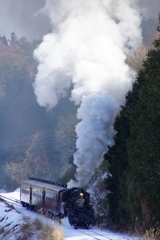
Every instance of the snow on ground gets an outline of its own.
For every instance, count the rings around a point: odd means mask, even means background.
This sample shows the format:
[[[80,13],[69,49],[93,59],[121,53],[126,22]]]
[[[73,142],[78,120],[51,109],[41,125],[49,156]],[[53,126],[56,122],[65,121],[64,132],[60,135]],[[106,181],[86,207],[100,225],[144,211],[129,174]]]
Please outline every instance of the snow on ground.
[[[53,226],[58,225],[54,221],[44,216],[38,214],[32,211],[30,211],[17,204],[16,204],[11,201],[8,205],[4,202],[0,201],[0,239],[7,240],[18,240],[17,233],[22,223],[24,223],[27,218],[31,220],[37,219],[37,218],[41,220],[44,224],[47,224]],[[137,240],[141,239],[139,237],[135,237],[123,234],[114,233],[110,231],[105,230],[101,230],[97,228],[91,227],[90,230],[83,229],[79,229],[75,230],[69,223],[67,218],[64,218],[61,226],[64,233],[65,240],[94,240],[96,239],[91,236],[88,235],[93,235],[99,239],[104,240],[106,236],[107,237],[113,240]],[[11,198],[16,199],[17,199],[18,202],[20,198],[19,188],[17,190],[11,193],[0,193],[0,195]],[[4,228],[5,229],[5,233],[7,232],[8,233],[5,237],[1,232]],[[36,236],[34,234],[33,239],[33,240],[37,240]],[[13,209],[11,206],[12,204],[14,207]]]
[[[0,238],[4,240],[6,236],[6,239],[13,239],[14,238],[11,238],[14,234],[15,236],[19,230],[20,222],[24,221],[23,218],[23,217],[20,212],[11,208],[3,202],[0,202],[0,233],[2,234]],[[8,234],[9,236],[10,234],[10,238],[9,237]],[[4,236],[4,238],[1,237]],[[7,237],[6,235],[7,234]]]
[[[90,230],[82,229],[82,228],[75,230],[74,231],[73,226],[70,225],[67,218],[63,220],[64,227],[65,239],[66,240],[95,240],[95,238],[93,238],[90,236],[85,236],[85,238],[84,239],[84,234],[90,235],[91,234],[92,234],[99,239],[106,240],[106,237],[113,240],[137,240],[141,239],[139,237],[135,237],[123,234],[114,233],[110,231],[106,230],[101,230],[94,227],[90,227]]]

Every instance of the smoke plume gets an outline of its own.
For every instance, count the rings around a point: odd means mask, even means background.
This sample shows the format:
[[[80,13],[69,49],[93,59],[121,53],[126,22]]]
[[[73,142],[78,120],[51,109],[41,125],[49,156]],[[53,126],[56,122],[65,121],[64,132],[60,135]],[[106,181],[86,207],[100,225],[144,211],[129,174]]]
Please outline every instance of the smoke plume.
[[[50,109],[56,106],[60,98],[67,96],[68,90],[71,90],[70,99],[79,106],[77,114],[77,118],[82,121],[76,126],[77,140],[76,145],[77,151],[74,155],[74,162],[77,166],[76,179],[78,185],[82,186],[87,183],[97,167],[101,164],[103,153],[107,151],[107,146],[113,145],[113,137],[115,133],[113,127],[113,123],[121,105],[125,103],[125,95],[132,86],[134,79],[134,74],[125,63],[126,56],[125,53],[131,50],[142,41],[140,27],[141,19],[136,2],[136,0],[58,0],[46,0],[46,4],[43,10],[49,17],[53,28],[52,33],[45,35],[41,44],[35,51],[35,58],[39,61],[38,71],[34,85],[34,90],[39,104]],[[71,186],[74,182],[71,180],[68,185]]]

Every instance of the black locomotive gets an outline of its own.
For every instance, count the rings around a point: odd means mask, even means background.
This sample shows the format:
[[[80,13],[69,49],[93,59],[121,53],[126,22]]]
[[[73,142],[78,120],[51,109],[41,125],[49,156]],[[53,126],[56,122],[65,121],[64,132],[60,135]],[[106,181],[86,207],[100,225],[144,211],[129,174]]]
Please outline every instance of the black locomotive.
[[[73,188],[67,189],[66,185],[57,184],[51,181],[48,181],[35,178],[31,178],[21,182],[20,193],[20,200],[23,207],[27,207],[29,209],[37,211],[41,211],[51,217],[55,217],[62,218],[68,216],[70,224],[77,228],[77,226],[85,226],[87,229],[92,222],[93,222],[94,218],[94,212],[90,203],[90,196],[87,192],[82,189],[78,188]]]
[[[71,225],[75,225],[74,226],[76,230],[77,226],[85,226],[87,229],[92,222],[93,222],[94,218],[94,212],[91,204],[90,203],[90,197],[89,193],[88,193],[82,189],[78,188],[72,188],[64,191],[62,195],[63,195],[64,209],[64,215],[67,216]]]

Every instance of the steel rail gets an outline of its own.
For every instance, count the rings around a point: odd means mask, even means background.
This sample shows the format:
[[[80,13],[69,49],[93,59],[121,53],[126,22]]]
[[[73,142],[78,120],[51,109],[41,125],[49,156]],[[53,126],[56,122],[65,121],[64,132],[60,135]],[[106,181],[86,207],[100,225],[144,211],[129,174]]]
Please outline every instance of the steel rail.
[[[87,230],[82,231],[84,230],[75,229],[77,230],[75,231],[79,231],[79,232],[91,237],[97,240],[102,240],[102,236],[103,238],[103,240],[107,239],[112,240],[113,240],[113,239],[98,233],[89,229]],[[94,232],[95,235],[93,235]],[[96,235],[98,236],[95,236]]]

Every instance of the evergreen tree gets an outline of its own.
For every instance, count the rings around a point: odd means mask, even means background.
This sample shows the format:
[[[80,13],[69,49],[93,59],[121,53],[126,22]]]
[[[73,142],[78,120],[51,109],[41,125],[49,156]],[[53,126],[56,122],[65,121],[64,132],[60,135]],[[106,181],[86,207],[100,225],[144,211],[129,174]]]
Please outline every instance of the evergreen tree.
[[[138,93],[138,99],[137,104],[133,107],[129,109],[130,131],[130,136],[127,141],[127,146],[129,158],[128,159],[130,168],[127,174],[127,181],[128,185],[130,184],[135,187],[128,188],[128,200],[130,201],[134,198],[135,206],[138,208],[133,210],[136,218],[139,213],[139,208],[141,211],[141,216],[143,228],[145,229],[150,227],[154,217],[156,222],[156,220],[160,220],[160,214],[159,210],[160,202],[160,195],[158,190],[160,186],[160,116],[160,48],[159,50],[160,44],[159,40],[156,40],[154,45],[155,49],[151,50],[148,55],[148,58],[144,65],[144,71],[142,71],[137,80],[138,83],[144,81]]]
[[[110,209],[110,214],[113,218],[113,222],[122,227],[132,226],[134,230],[138,228],[144,231],[157,223],[160,219],[160,194],[159,192],[160,182],[160,104],[160,38],[154,42],[154,48],[149,52],[147,60],[144,63],[144,68],[139,73],[136,81],[133,85],[133,90],[126,95],[126,106],[122,108],[116,119],[114,127],[117,132],[115,139],[115,145],[109,149],[108,153],[104,156],[108,163],[108,167],[110,175],[105,181],[106,187],[109,191],[108,198]]]

